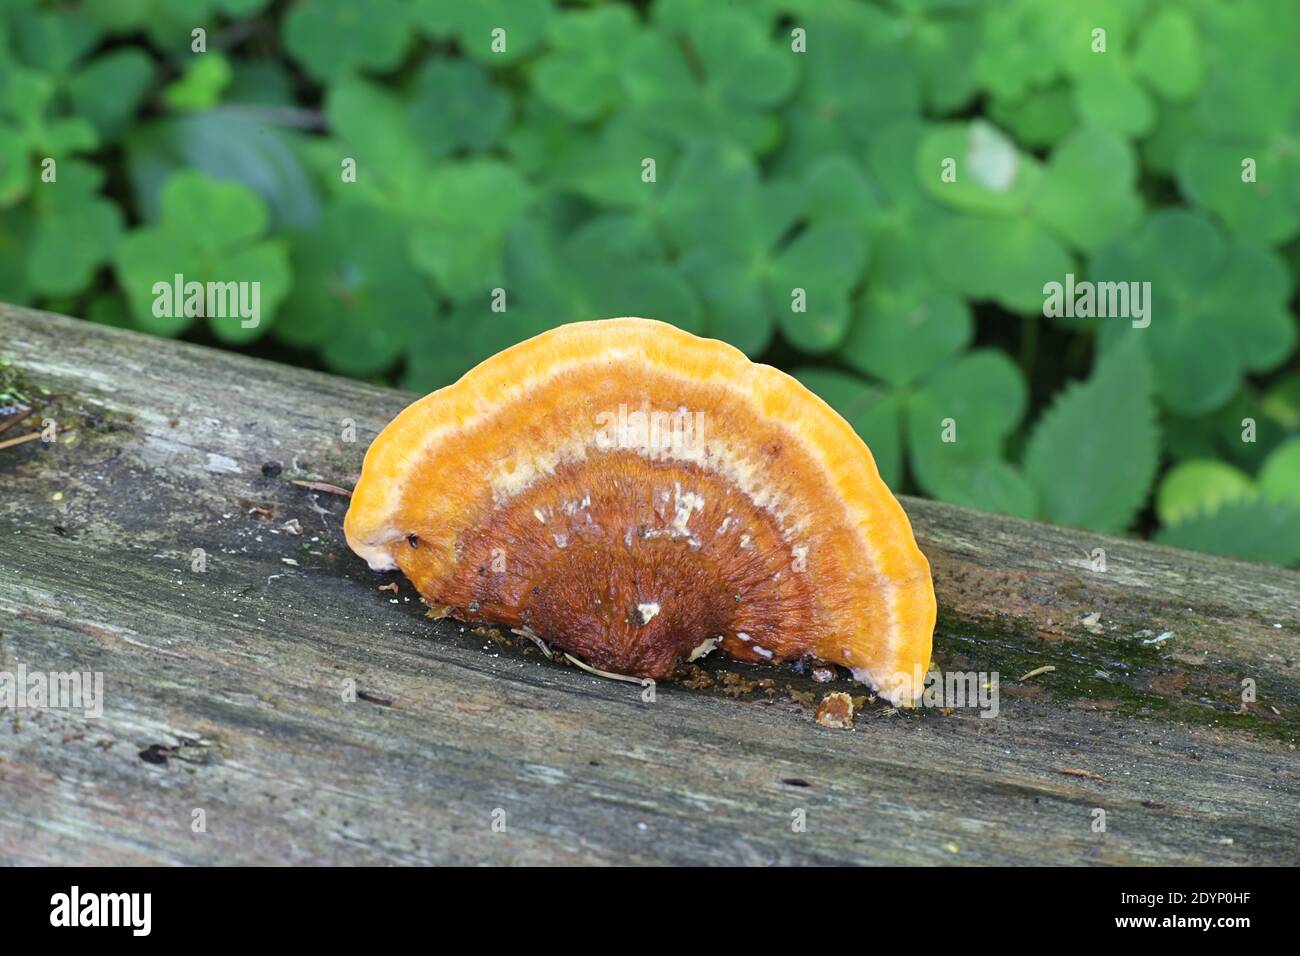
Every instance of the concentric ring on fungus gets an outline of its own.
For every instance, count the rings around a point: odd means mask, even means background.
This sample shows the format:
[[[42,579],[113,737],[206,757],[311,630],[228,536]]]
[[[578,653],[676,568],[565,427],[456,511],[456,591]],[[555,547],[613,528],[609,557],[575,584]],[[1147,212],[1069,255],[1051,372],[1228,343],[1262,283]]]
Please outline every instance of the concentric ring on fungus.
[[[369,450],[344,523],[348,544],[376,570],[401,569],[426,601],[458,619],[522,629],[600,670],[657,680],[715,646],[736,659],[767,664],[809,657],[842,665],[894,704],[912,703],[929,664],[936,610],[928,563],[917,547],[907,517],[881,479],[868,447],[838,414],[793,378],[769,366],[754,364],[734,347],[643,318],[623,318],[565,325],[500,352],[449,386],[411,404],[380,433]]]

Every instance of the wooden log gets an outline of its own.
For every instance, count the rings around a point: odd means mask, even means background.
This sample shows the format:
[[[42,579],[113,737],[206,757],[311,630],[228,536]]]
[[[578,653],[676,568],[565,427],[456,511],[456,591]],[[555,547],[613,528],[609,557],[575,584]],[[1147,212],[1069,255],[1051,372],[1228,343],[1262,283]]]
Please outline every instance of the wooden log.
[[[868,702],[850,732],[819,727],[800,697],[856,688],[843,677],[824,685],[794,671],[709,659],[707,689],[661,683],[654,695],[550,662],[527,642],[430,618],[406,582],[371,572],[347,550],[339,529],[347,498],[295,484],[309,480],[351,487],[368,442],[411,395],[235,355],[0,305],[0,375],[36,406],[20,434],[50,419],[73,432],[0,450],[0,672],[102,671],[103,716],[22,707],[0,713],[0,863],[873,863],[1294,864],[1300,861],[1296,744],[1300,697],[1300,580],[1297,573],[909,499],[904,502],[933,567],[940,609],[935,658],[942,671],[998,674],[999,714],[990,719],[973,706],[903,712]],[[1253,681],[1258,699],[1243,704],[1243,681]]]

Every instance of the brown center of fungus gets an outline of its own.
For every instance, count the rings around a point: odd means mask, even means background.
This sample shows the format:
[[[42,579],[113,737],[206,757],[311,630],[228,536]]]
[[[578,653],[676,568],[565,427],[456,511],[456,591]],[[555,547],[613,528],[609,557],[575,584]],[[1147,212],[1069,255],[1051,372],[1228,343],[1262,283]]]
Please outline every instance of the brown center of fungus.
[[[807,653],[807,646],[785,623],[812,621],[814,607],[808,578],[792,571],[794,559],[776,520],[715,474],[694,465],[648,459],[632,451],[620,451],[583,463],[561,465],[548,481],[536,485],[484,517],[471,538],[462,541],[456,571],[440,586],[439,597],[458,616],[527,628],[596,667],[622,674],[662,678],[714,639],[733,657],[755,661],[778,661]],[[417,554],[398,554],[402,571],[419,581],[421,557]]]

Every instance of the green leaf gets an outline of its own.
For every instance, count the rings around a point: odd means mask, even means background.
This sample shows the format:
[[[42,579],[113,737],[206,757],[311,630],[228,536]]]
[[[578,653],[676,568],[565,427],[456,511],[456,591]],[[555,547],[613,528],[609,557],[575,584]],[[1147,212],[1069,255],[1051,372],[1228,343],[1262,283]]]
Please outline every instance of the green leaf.
[[[1289,374],[1273,384],[1261,401],[1261,409],[1273,420],[1289,430],[1300,430],[1300,374]]]
[[[437,310],[436,300],[405,258],[405,230],[380,210],[342,200],[329,207],[318,229],[294,234],[292,247],[293,289],[283,306],[273,329],[276,337],[296,347],[318,347],[327,365],[336,372],[364,377],[384,372],[407,350],[419,325],[431,321]]]
[[[32,290],[45,295],[73,295],[89,285],[96,271],[109,260],[123,230],[123,217],[115,204],[97,195],[104,176],[91,165],[68,159],[60,167],[57,181],[39,184],[35,197],[36,225],[28,257],[28,275]]]
[[[292,281],[286,248],[282,241],[261,238],[269,218],[260,197],[242,185],[215,180],[200,172],[181,172],[172,176],[163,189],[161,200],[162,216],[158,225],[134,230],[119,243],[114,259],[115,273],[130,302],[134,321],[142,329],[162,335],[175,335],[185,330],[197,316],[184,308],[188,283],[219,283],[236,292],[242,287],[223,284],[240,283],[249,297],[242,304],[252,307],[252,296],[257,296],[258,320],[245,327],[246,318],[229,300],[207,319],[208,326],[220,340],[233,344],[250,341],[266,333]],[[182,297],[170,296],[180,275]]]
[[[1138,222],[1143,212],[1142,200],[1136,189],[1137,168],[1132,149],[1124,139],[1103,129],[1091,129],[1084,127],[1061,142],[1053,151],[1044,176],[1032,196],[1034,212],[1039,220],[1076,248],[1091,251],[1128,233]]]
[[[799,381],[819,396],[849,423],[868,446],[875,460],[880,476],[890,488],[897,488],[901,482],[903,467],[900,430],[900,407],[897,400],[855,376],[829,369],[805,368],[796,370],[794,374]]]
[[[867,244],[861,228],[839,221],[813,224],[796,238],[774,259],[768,272],[768,295],[782,331],[788,340],[799,349],[815,355],[837,348],[847,332],[852,313],[849,295],[860,277],[868,254]],[[801,308],[795,311],[796,300]]]
[[[976,462],[960,464],[952,470],[939,475],[937,496],[945,501],[982,511],[1006,514],[1024,518],[1033,518],[1037,511],[1037,494],[1033,485],[1016,469],[1006,462],[996,459],[988,459]]]
[[[16,304],[27,304],[32,294],[28,272],[26,255],[31,243],[32,218],[30,206],[25,205],[6,211],[0,217],[0,300]]]
[[[1033,158],[1021,154],[1013,142],[994,126],[981,119],[968,123],[951,123],[933,127],[925,136],[917,156],[917,178],[934,198],[964,212],[994,215],[1014,215],[1022,211],[1041,177],[1041,168]],[[943,175],[951,168],[953,176]]]
[[[1167,545],[1262,562],[1289,565],[1300,561],[1300,507],[1260,500],[1244,500],[1228,503],[1210,515],[1200,515],[1159,531],[1155,540]]]
[[[1012,311],[1028,314],[1041,313],[1044,301],[1043,288],[1045,281],[1061,281],[1074,267],[1070,255],[1051,235],[1031,221],[965,217],[938,223],[929,237],[929,268],[948,287],[973,299],[996,301]]]
[[[1295,344],[1295,324],[1286,309],[1291,283],[1284,263],[1275,254],[1241,241],[1228,242],[1205,218],[1184,210],[1163,210],[1152,215],[1138,233],[1100,251],[1091,262],[1087,274],[1092,281],[1149,282],[1148,327],[1134,328],[1128,320],[1103,320],[1099,342],[1103,352],[1129,338],[1135,338],[1151,360],[1160,399],[1166,407],[1186,417],[1201,414],[1219,407],[1236,392],[1246,370],[1266,370],[1282,360]]]
[[[424,187],[414,208],[415,222],[410,239],[410,252],[415,265],[455,299],[486,291],[501,284],[501,247],[507,230],[534,200],[534,192],[512,166],[488,158],[443,165]]]
[[[547,33],[551,48],[533,65],[533,89],[543,101],[570,119],[579,122],[587,122],[603,116],[623,101],[622,75],[628,51],[636,42],[640,32],[638,20],[632,10],[624,6],[607,6],[589,10],[579,10],[561,13],[550,21]]]
[[[1196,514],[1212,512],[1227,502],[1253,496],[1254,486],[1249,476],[1235,467],[1217,460],[1193,459],[1181,462],[1169,471],[1162,480],[1156,494],[1156,513],[1162,524],[1175,524]]]
[[[254,111],[244,107],[222,107],[179,118],[160,121],[134,130],[127,137],[128,168],[135,198],[146,220],[156,222],[162,214],[160,196],[163,186],[178,172],[196,168],[214,178],[232,181],[255,191],[266,205],[276,228],[313,226],[320,216],[320,199],[315,185],[304,169],[296,147],[300,141],[297,135],[266,124]],[[339,166],[336,151],[333,174],[337,182]]]
[[[1038,491],[1042,516],[1056,523],[1112,533],[1124,529],[1145,503],[1156,470],[1159,438],[1151,392],[1151,374],[1141,353],[1133,343],[1104,357],[1087,383],[1068,385],[1038,421],[1027,446],[1023,470]]]
[[[799,56],[804,75],[784,113],[788,140],[781,150],[780,168],[798,172],[831,152],[860,156],[884,130],[898,122],[920,116],[923,84],[916,60],[906,49],[896,22],[879,9],[861,4],[819,4],[799,21],[809,37],[809,52]],[[914,153],[907,157],[910,175]]]
[[[322,171],[338,194],[360,199],[388,210],[396,216],[407,216],[424,189],[430,173],[429,166],[408,122],[408,105],[388,90],[367,81],[353,79],[336,83],[328,90],[324,110],[331,130],[340,142],[326,145],[325,152],[327,166]],[[356,165],[356,182],[342,182],[341,165],[344,159],[353,159]]]
[[[780,142],[780,124],[770,112],[793,92],[797,81],[800,57],[770,38],[767,26],[748,8],[661,0],[652,8],[657,29],[643,31],[629,50],[622,84],[632,103],[664,118],[664,126],[684,145],[706,137],[728,138],[763,156]]]
[[[551,0],[476,0],[472,4],[459,0],[411,0],[411,15],[419,28],[430,35],[440,38],[455,37],[464,55],[485,65],[496,68],[508,66],[530,55],[543,45],[548,22],[555,13]],[[495,34],[504,44],[504,48],[494,49],[494,30],[505,32]]]
[[[1113,68],[1090,72],[1076,80],[1075,93],[1075,107],[1084,123],[1108,129],[1124,137],[1139,137],[1149,132],[1155,122],[1156,110],[1148,94],[1125,67],[1117,65]]]
[[[1270,500],[1286,502],[1300,507],[1300,437],[1296,437],[1280,445],[1270,454],[1261,467],[1258,478],[1258,484],[1261,495]]]
[[[59,77],[68,74],[79,60],[94,47],[99,37],[99,29],[94,22],[71,11],[20,11],[15,17],[14,41],[17,52],[27,64]]]
[[[937,370],[908,400],[906,410],[912,472],[920,488],[933,495],[941,495],[946,487],[946,477],[986,461],[1001,458],[1005,438],[1019,423],[1026,408],[1027,390],[1019,369],[999,351],[978,349]]]
[[[1182,150],[1177,162],[1178,184],[1188,198],[1215,213],[1228,229],[1241,236],[1272,244],[1284,242],[1300,232],[1300,157],[1293,137],[1280,135],[1271,140],[1220,142],[1200,138]],[[1246,162],[1253,162],[1254,181],[1246,181]]]
[[[395,0],[369,0],[363,5],[347,0],[312,0],[291,6],[284,20],[283,39],[288,51],[312,76],[328,82],[361,69],[388,71],[399,65],[409,45],[411,26],[406,5]]]
[[[408,114],[413,135],[433,156],[440,157],[459,150],[484,151],[492,148],[500,142],[510,121],[512,109],[510,95],[496,86],[485,69],[469,61],[429,60],[417,75]]]
[[[1063,83],[1046,88],[1030,90],[1018,99],[993,98],[988,105],[989,116],[998,125],[1012,133],[1017,140],[1029,147],[1043,147],[1053,144],[1075,127],[1077,120],[1070,88]]]
[[[506,243],[505,268],[511,303],[505,314],[491,317],[476,334],[496,351],[539,329],[549,328],[564,322],[633,315],[669,322],[697,334],[704,330],[698,300],[693,290],[677,271],[668,266],[658,237],[643,220],[621,215],[610,215],[594,218],[562,242],[534,220],[523,220],[512,229]]]
[[[177,110],[208,110],[219,102],[223,90],[229,85],[233,74],[229,61],[219,52],[214,51],[195,56],[186,67],[182,77],[167,86],[163,91],[163,98],[168,105]]]
[[[67,91],[74,109],[92,123],[103,141],[113,141],[126,129],[154,80],[155,68],[152,58],[138,48],[123,48],[110,51],[94,59],[68,80]]]
[[[1185,99],[1195,94],[1203,81],[1204,67],[1196,24],[1192,18],[1182,10],[1167,7],[1159,10],[1142,30],[1134,57],[1134,63],[1139,74],[1159,93],[1171,101]]]
[[[860,301],[857,317],[838,352],[845,362],[896,387],[906,386],[924,377],[933,369],[960,354],[971,343],[974,333],[974,320],[968,305],[958,297],[918,285],[895,286],[878,284],[870,287]]]

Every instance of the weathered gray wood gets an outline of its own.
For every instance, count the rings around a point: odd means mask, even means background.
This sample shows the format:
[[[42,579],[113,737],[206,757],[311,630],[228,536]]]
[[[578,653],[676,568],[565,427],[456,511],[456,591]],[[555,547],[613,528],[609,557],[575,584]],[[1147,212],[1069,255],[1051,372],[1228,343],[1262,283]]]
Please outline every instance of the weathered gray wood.
[[[0,305],[0,355],[25,387],[48,390],[46,414],[77,430],[53,447],[34,442],[0,451],[0,670],[102,670],[107,694],[103,718],[30,708],[0,716],[0,863],[1300,863],[1296,745],[1299,696],[1300,585],[1295,573],[909,500],[905,503],[934,569],[941,612],[935,654],[941,667],[1001,673],[1001,715],[983,720],[973,708],[900,714],[869,704],[851,733],[820,728],[788,692],[828,689],[788,670],[711,662],[711,670],[775,679],[775,688],[741,696],[667,685],[647,704],[638,689],[545,662],[537,652],[429,619],[407,585],[395,596],[346,549],[339,527],[346,500],[296,487],[293,478],[352,484],[368,441],[409,395]],[[1257,682],[1259,701],[1241,708],[1241,680]],[[1088,569],[1091,549],[1106,549],[1106,572]],[[346,704],[340,689],[349,677],[366,693]],[[192,549],[207,551],[207,573],[191,572]],[[357,422],[357,443],[340,441],[343,419]],[[206,833],[191,832],[193,810],[206,811]],[[807,832],[792,832],[792,812],[806,811]],[[1095,808],[1106,810],[1106,833],[1092,831]],[[494,809],[506,811],[506,832],[492,832]],[[291,518],[301,522],[302,538],[279,530]],[[284,463],[280,477],[262,475],[268,461]],[[1057,670],[1017,681],[1041,664]]]

